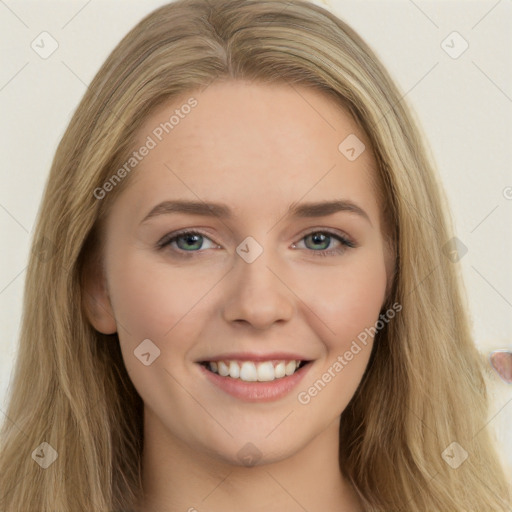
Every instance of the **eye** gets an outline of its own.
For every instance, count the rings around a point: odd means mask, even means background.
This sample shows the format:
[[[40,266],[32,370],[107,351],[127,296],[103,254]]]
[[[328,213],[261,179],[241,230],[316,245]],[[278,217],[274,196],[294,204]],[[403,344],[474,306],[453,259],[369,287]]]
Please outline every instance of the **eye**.
[[[312,248],[307,246],[312,245],[315,256],[330,256],[344,253],[347,249],[357,247],[354,243],[344,236],[328,231],[320,230],[313,231],[303,237],[301,241],[304,240],[306,248]],[[334,249],[327,249],[333,241],[337,241],[340,245]],[[293,248],[297,248],[297,244],[293,244]]]
[[[181,232],[168,234],[157,244],[160,249],[170,246],[174,249],[177,254],[181,253],[185,256],[187,255],[183,253],[199,252],[197,250],[203,248],[204,240],[212,241],[206,235],[198,231],[183,231]],[[212,247],[206,247],[206,249],[211,248],[220,247],[212,242]],[[177,250],[173,247],[176,242]]]

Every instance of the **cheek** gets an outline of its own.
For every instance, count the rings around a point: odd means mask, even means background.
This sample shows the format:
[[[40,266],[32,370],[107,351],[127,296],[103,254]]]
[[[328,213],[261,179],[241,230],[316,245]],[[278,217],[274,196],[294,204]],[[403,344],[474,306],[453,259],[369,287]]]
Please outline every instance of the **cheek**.
[[[215,279],[212,274],[202,273],[198,266],[193,272],[173,264],[162,262],[155,262],[155,258],[149,258],[141,253],[136,253],[124,259],[123,263],[112,269],[110,282],[112,303],[117,321],[133,336],[162,339],[174,329],[187,325],[187,316],[215,283]]]
[[[340,415],[354,395],[366,368],[370,357],[376,326],[385,297],[386,283],[386,271],[384,261],[377,250],[366,255],[360,252],[357,259],[343,265],[323,278],[317,275],[316,283],[328,292],[324,293],[311,293],[312,308],[321,318],[316,320],[316,331],[320,333],[324,349],[324,356],[305,380],[297,395],[297,401],[312,415],[317,415],[327,423]]]
[[[328,350],[342,349],[347,345],[369,326],[373,326],[378,319],[385,297],[387,278],[385,264],[380,245],[375,247],[353,252],[345,259],[340,261],[339,265],[322,268],[307,274],[308,278],[301,278],[301,296],[318,318],[316,323],[323,324],[322,333],[322,338]]]
[[[218,282],[225,270],[215,272],[208,266],[181,264],[160,259],[141,251],[125,251],[123,260],[113,258],[109,261],[121,261],[121,264],[111,265],[108,269],[110,294],[115,317],[118,327],[118,335],[125,365],[132,381],[141,395],[150,402],[158,389],[166,396],[168,392],[166,386],[173,387],[176,383],[163,372],[167,369],[180,380],[188,375],[185,363],[198,340],[210,338],[202,331],[208,331],[210,317],[215,314],[223,295]],[[145,367],[143,354],[149,353],[149,365]],[[175,394],[180,396],[180,388],[176,385]]]
[[[125,365],[131,379],[145,403],[151,404],[159,397],[173,396],[176,401],[183,395],[180,386],[164,370],[170,371],[180,382],[185,373],[182,363],[199,336],[201,325],[198,316],[203,315],[208,292],[219,278],[213,275],[189,270],[161,261],[140,252],[134,251],[129,255],[127,250],[121,264],[109,266],[109,289],[115,317],[118,327],[118,335]]]

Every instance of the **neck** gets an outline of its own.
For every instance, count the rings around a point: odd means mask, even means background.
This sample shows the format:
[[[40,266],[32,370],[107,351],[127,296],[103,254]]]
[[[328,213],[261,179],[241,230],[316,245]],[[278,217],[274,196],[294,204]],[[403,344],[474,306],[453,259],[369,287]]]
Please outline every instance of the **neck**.
[[[338,459],[339,435],[339,418],[308,444],[288,458],[250,467],[231,463],[217,455],[197,451],[170,434],[159,420],[145,408],[144,448],[143,455],[143,480],[144,498],[136,510],[142,512],[223,512],[236,509],[251,512],[266,510],[278,510],[282,512],[295,512],[299,510],[317,510],[343,512],[361,512],[363,509],[355,491],[341,474]]]

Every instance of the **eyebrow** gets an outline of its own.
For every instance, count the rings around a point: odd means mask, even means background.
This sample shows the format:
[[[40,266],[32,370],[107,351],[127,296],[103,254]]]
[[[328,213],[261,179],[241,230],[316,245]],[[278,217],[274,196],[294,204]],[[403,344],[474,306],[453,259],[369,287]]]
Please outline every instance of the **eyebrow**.
[[[225,219],[233,219],[235,216],[231,209],[226,205],[221,203],[183,200],[170,200],[159,203],[143,218],[141,224],[159,215],[178,213]],[[293,203],[289,208],[286,215],[299,218],[311,218],[327,216],[340,212],[348,212],[356,214],[368,221],[371,226],[371,221],[367,213],[358,205],[348,200],[341,199],[337,200],[305,203]]]

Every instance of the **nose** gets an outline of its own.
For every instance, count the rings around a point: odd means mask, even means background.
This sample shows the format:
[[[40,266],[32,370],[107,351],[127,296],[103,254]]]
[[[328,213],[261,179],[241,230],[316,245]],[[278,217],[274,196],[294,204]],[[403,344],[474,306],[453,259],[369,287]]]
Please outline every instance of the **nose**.
[[[271,251],[264,251],[253,263],[248,263],[241,258],[237,258],[229,277],[229,288],[226,299],[223,304],[223,317],[228,323],[243,324],[248,324],[254,328],[261,330],[269,328],[275,323],[279,322],[283,323],[291,319],[295,309],[293,292],[289,288],[282,272],[275,270],[277,264],[271,262],[268,256]]]

